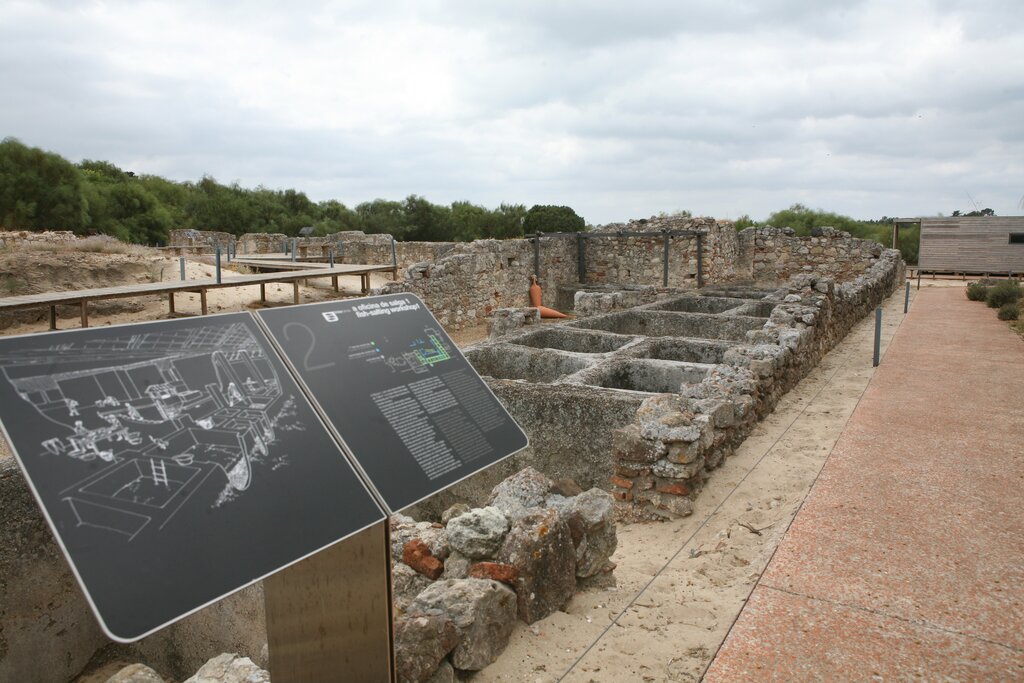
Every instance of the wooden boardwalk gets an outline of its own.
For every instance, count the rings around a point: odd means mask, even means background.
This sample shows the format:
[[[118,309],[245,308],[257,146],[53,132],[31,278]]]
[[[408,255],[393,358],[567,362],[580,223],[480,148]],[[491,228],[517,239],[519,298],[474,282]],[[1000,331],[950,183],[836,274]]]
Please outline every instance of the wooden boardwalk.
[[[286,258],[278,259],[256,258],[233,258],[230,264],[244,266],[248,268],[269,271],[279,271],[300,270],[323,269],[333,267],[323,259],[317,261],[306,260],[300,261],[292,261]]]
[[[56,329],[56,306],[61,305],[76,305],[80,307],[82,327],[88,327],[88,304],[92,301],[166,294],[168,298],[169,312],[175,313],[174,295],[179,292],[198,293],[200,297],[202,315],[208,314],[207,291],[214,289],[259,285],[261,301],[266,302],[266,284],[292,282],[294,304],[300,303],[299,282],[315,278],[330,277],[335,291],[339,291],[338,276],[356,275],[360,277],[362,293],[367,294],[370,288],[370,274],[376,272],[396,272],[393,265],[338,264],[333,267],[307,264],[304,269],[296,271],[222,277],[219,283],[216,279],[205,279],[141,284],[47,293],[0,298],[0,312],[34,308],[50,307],[50,329]]]

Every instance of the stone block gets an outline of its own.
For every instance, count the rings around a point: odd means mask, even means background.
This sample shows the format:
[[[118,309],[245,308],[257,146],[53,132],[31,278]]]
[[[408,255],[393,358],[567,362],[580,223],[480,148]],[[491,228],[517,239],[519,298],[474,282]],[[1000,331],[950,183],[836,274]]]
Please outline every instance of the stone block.
[[[481,509],[474,509],[450,520],[447,527],[447,535],[451,547],[465,556],[474,559],[480,559],[492,556],[501,547],[504,537],[510,526],[508,518],[498,508],[489,506]]]
[[[420,594],[410,607],[410,611],[443,614],[454,624],[459,634],[459,641],[451,655],[452,665],[461,670],[480,670],[494,661],[507,645],[515,622],[517,605],[516,593],[497,581],[468,578],[464,579],[446,579],[434,583]]]
[[[664,443],[647,439],[641,436],[639,425],[633,424],[613,432],[612,447],[617,459],[621,461],[640,463],[652,463],[662,457],[665,451]]]
[[[397,678],[400,682],[421,683],[428,681],[448,654],[455,648],[459,640],[459,633],[454,623],[445,616],[438,614],[415,614],[396,620],[394,631],[394,642]]]
[[[518,571],[515,589],[519,618],[529,624],[545,617],[564,606],[576,591],[576,554],[569,527],[557,511],[549,509],[535,512],[520,519],[512,526],[497,557],[499,561],[514,566]]]

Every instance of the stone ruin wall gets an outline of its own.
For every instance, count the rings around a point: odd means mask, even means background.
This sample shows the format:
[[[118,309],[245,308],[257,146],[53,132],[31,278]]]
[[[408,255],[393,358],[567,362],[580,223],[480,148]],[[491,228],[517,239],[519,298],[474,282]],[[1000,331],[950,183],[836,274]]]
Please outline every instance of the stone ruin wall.
[[[71,231],[10,231],[0,230],[0,248],[18,248],[24,245],[36,243],[49,244],[68,244],[76,241],[80,238]]]
[[[218,247],[225,249],[236,242],[236,238],[230,233],[214,231],[203,231],[191,229],[177,229],[169,231],[169,246],[174,247],[186,248],[190,250],[212,249]]]
[[[585,282],[589,284],[608,284],[663,285],[663,265],[664,243],[662,236],[631,236],[630,232],[693,231],[702,233],[703,267],[705,282],[723,282],[734,278],[738,248],[737,235],[732,223],[709,218],[653,217],[631,221],[626,224],[610,224],[599,228],[593,233],[603,237],[585,240],[587,272]],[[697,237],[677,236],[670,239],[668,287],[683,289],[697,287]],[[610,237],[619,233],[622,237]]]
[[[527,306],[531,275],[534,271],[534,252],[532,243],[526,239],[482,240],[456,245],[437,261],[415,263],[406,268],[403,279],[383,286],[380,293],[411,292],[421,297],[441,323],[450,329],[458,329],[483,323],[496,309]],[[543,304],[554,307],[558,283],[575,281],[577,266],[575,240],[544,238],[540,254],[540,281],[545,286]]]
[[[854,238],[848,234],[828,227],[815,229],[810,237],[797,237],[791,228],[758,227],[745,229],[738,234],[739,253],[738,262],[753,280],[770,280],[783,281],[794,275],[812,272],[846,280],[864,272],[872,255],[879,253],[880,245],[874,241]]]

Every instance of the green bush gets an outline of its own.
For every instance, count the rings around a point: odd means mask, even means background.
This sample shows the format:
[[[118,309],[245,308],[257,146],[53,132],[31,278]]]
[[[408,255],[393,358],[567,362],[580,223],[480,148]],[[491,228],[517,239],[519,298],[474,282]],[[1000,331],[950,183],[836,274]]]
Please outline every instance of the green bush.
[[[1001,305],[996,316],[1001,320],[1008,321],[1018,320],[1020,313],[1017,302],[1012,302]]]
[[[989,288],[977,283],[972,283],[968,285],[966,292],[967,298],[972,301],[985,301],[987,297]]]
[[[1016,302],[1024,293],[1019,285],[1016,281],[1010,280],[990,288],[985,299],[988,306],[992,308],[999,308],[1008,303]]]

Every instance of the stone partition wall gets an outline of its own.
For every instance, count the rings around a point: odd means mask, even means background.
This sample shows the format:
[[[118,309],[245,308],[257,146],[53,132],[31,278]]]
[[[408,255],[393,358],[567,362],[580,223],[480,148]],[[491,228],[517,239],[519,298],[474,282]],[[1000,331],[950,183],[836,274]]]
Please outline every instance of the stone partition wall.
[[[433,262],[418,262],[406,268],[403,279],[386,285],[377,291],[381,293],[410,292],[419,295],[442,324],[453,330],[484,323],[495,309],[527,306],[530,277],[534,271],[534,246],[529,239],[506,240],[479,240],[471,243],[457,244]],[[543,238],[540,253],[540,282],[544,289],[543,304],[554,308],[559,284],[577,281],[576,244],[573,238]]]
[[[758,227],[744,229],[738,236],[739,250],[738,261],[744,273],[752,279],[783,281],[796,274],[813,272],[842,279],[848,279],[864,272],[872,258],[877,258],[884,247],[876,242],[852,237],[849,233],[827,227],[815,229],[810,237],[798,237],[791,228]]]
[[[737,235],[732,222],[705,218],[694,218],[673,216],[634,220],[624,224],[611,224],[600,227],[591,233],[595,238],[585,240],[587,273],[586,284],[606,284],[663,285],[663,269],[664,241],[660,236],[647,237],[631,236],[629,233],[671,231],[694,231],[702,234],[704,282],[708,283],[729,281],[734,278],[738,249]],[[695,288],[697,284],[697,237],[678,236],[670,239],[668,286],[676,288]]]

